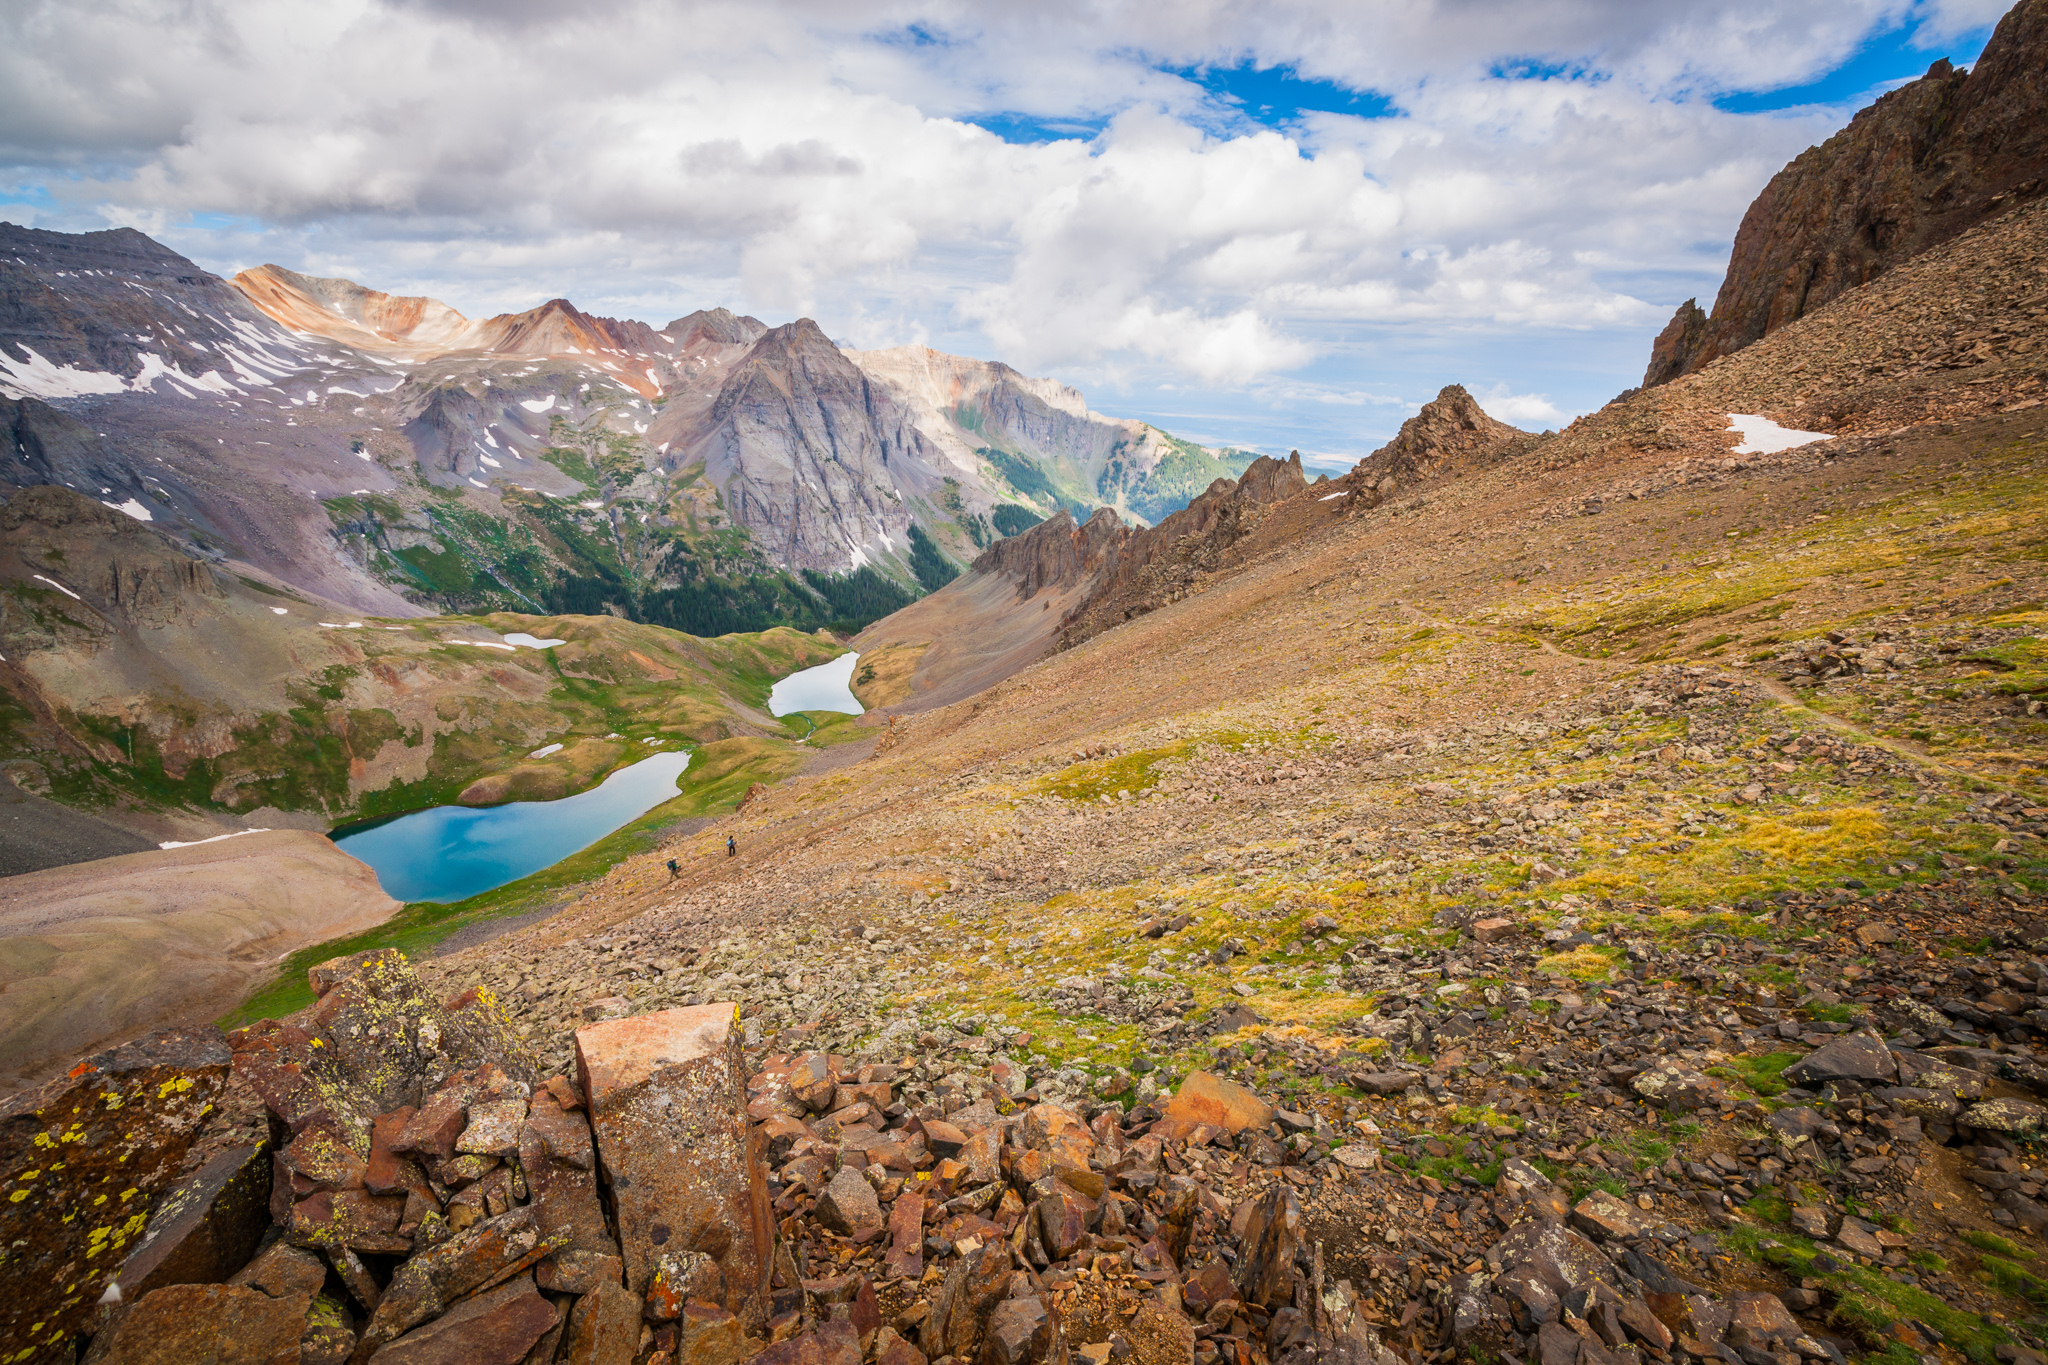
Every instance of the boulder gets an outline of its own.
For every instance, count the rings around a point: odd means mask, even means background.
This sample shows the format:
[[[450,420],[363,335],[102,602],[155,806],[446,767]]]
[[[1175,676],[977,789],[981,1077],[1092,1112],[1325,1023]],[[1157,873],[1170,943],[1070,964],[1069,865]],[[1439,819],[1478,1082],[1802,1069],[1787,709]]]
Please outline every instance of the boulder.
[[[436,1317],[465,1296],[501,1282],[562,1247],[563,1242],[542,1236],[536,1210],[527,1205],[474,1225],[444,1243],[411,1257],[394,1273],[365,1331],[356,1357],[360,1360],[423,1322]]]
[[[1240,1258],[1235,1281],[1243,1301],[1273,1309],[1292,1302],[1295,1254],[1303,1247],[1302,1215],[1292,1189],[1284,1183],[1274,1185],[1253,1206],[1240,1238]]]
[[[174,1284],[225,1282],[250,1261],[270,1221],[271,1150],[267,1142],[224,1151],[155,1203],[142,1241],[122,1267],[118,1280],[124,1299],[131,1302],[152,1290]]]
[[[1511,1229],[1496,1245],[1495,1253],[1501,1265],[1524,1270],[1534,1275],[1557,1296],[1590,1289],[1595,1283],[1612,1285],[1616,1274],[1611,1263],[1590,1241],[1565,1226],[1526,1221]]]
[[[229,1283],[254,1288],[274,1298],[294,1300],[301,1303],[310,1302],[324,1285],[328,1271],[321,1259],[315,1254],[279,1241],[235,1274]]]
[[[335,1298],[321,1294],[312,1299],[306,1311],[299,1346],[298,1365],[345,1365],[357,1342],[353,1319],[346,1306]]]
[[[143,1297],[113,1326],[104,1359],[123,1365],[299,1365],[301,1339],[306,1327],[307,1303],[273,1298],[257,1289],[220,1284],[167,1286]]]
[[[1882,1040],[1867,1034],[1849,1034],[1824,1045],[1786,1068],[1782,1074],[1791,1084],[1814,1089],[1831,1081],[1850,1080],[1871,1084],[1885,1084],[1897,1079],[1898,1065]]]
[[[850,1322],[830,1321],[771,1345],[754,1358],[754,1365],[860,1365],[862,1356],[857,1336]]]
[[[774,1235],[756,1136],[744,1115],[745,1077],[731,1003],[677,1009],[584,1026],[576,1034],[580,1089],[590,1113],[599,1161],[611,1191],[629,1290],[644,1298],[665,1256],[700,1252],[717,1264],[724,1288],[719,1303],[753,1329],[765,1324]]]
[[[1570,1222],[1573,1228],[1597,1240],[1627,1241],[1642,1235],[1644,1228],[1641,1211],[1608,1191],[1596,1191],[1581,1200],[1573,1209]]]
[[[619,1250],[607,1227],[599,1195],[593,1144],[588,1125],[580,1112],[563,1112],[553,1094],[545,1090],[537,1091],[517,1142],[520,1165],[543,1235],[567,1234],[566,1250],[604,1257],[616,1257]]]
[[[67,1076],[0,1104],[0,1278],[9,1289],[0,1299],[0,1338],[12,1363],[70,1361],[72,1335],[82,1329],[143,1231],[152,1200],[173,1182],[197,1132],[229,1076],[230,1054],[216,1036],[169,1029],[81,1061]]]
[[[737,1318],[710,1304],[693,1303],[685,1305],[678,1323],[677,1365],[732,1365],[754,1354],[760,1344],[746,1337]]]
[[[1155,1134],[1169,1140],[1184,1136],[1198,1126],[1207,1125],[1235,1134],[1248,1128],[1265,1129],[1274,1121],[1275,1109],[1244,1087],[1201,1070],[1189,1074],[1167,1106]]]
[[[858,1241],[869,1239],[883,1228],[883,1214],[874,1189],[859,1171],[851,1167],[842,1167],[819,1194],[816,1206],[816,1216],[828,1229]]]
[[[1007,1292],[1012,1265],[1008,1244],[997,1240],[953,1262],[932,1303],[931,1311],[922,1325],[921,1344],[924,1354],[933,1360],[949,1355],[972,1360],[979,1351],[988,1317]]]
[[[999,1303],[989,1317],[978,1365],[1067,1365],[1069,1352],[1058,1314],[1049,1310],[1035,1298],[1016,1298]]]
[[[561,1358],[565,1365],[631,1365],[637,1353],[642,1325],[642,1299],[620,1283],[604,1283],[576,1300]]]
[[[1960,1122],[1975,1128],[2028,1137],[2038,1137],[2048,1133],[2048,1109],[2039,1104],[2010,1098],[1994,1098],[1974,1103],[1962,1112]]]
[[[557,1309],[538,1293],[530,1277],[521,1275],[499,1286],[465,1299],[434,1320],[377,1350],[370,1359],[377,1365],[516,1365],[525,1359],[530,1348],[557,1323]]]
[[[1693,1068],[1668,1058],[1659,1060],[1632,1080],[1631,1087],[1640,1097],[1673,1111],[1689,1111],[1718,1104],[1724,1092],[1718,1081]]]

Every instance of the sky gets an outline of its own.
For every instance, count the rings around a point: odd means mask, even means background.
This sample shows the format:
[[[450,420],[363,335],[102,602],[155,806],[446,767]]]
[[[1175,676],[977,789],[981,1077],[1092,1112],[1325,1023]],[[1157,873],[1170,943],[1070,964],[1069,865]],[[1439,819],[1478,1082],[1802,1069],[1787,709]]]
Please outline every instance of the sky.
[[[888,0],[582,0],[16,0],[0,9],[0,219],[65,231],[132,225],[221,274],[266,262],[442,300],[473,317],[524,309],[561,295],[590,312],[660,323],[720,305],[776,324],[809,315],[845,346],[928,345],[1074,383],[1101,412],[1149,420],[1180,436],[1346,465],[1380,445],[1444,384],[1463,383],[1494,416],[1533,430],[1560,426],[1640,381],[1651,340],[1686,297],[1711,305],[1741,213],[1780,166],[1939,58],[1974,61],[2006,0]]]

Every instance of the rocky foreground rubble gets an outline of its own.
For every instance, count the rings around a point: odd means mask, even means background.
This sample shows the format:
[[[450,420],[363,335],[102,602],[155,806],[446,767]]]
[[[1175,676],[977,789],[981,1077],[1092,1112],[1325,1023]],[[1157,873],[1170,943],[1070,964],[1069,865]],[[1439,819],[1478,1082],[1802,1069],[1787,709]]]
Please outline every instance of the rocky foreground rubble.
[[[747,1060],[731,1004],[717,1003],[594,1021],[575,1032],[576,1076],[541,1076],[488,990],[436,1001],[392,950],[314,968],[314,1008],[217,1038],[167,1033],[98,1057],[0,1116],[1,1337],[7,1362],[635,1362],[639,1365],[1074,1365],[1252,1365],[1483,1359],[1587,1365],[1616,1361],[1839,1362],[1883,1346],[1925,1360],[2039,1361],[2023,1332],[1996,1326],[1940,1258],[1961,1231],[1993,1270],[2027,1281],[2024,1247],[1969,1225],[2029,1238],[2048,1225],[2033,1143],[2047,1131],[2043,927],[2008,917],[2003,950],[1945,964],[1906,940],[1905,906],[1842,928],[1871,966],[1844,964],[1848,995],[1795,1010],[1758,985],[1702,1016],[1675,980],[1585,990],[1555,1012],[1444,1010],[1418,997],[1402,1020],[1409,1050],[1332,1080],[1370,1100],[1315,1112],[1277,1107],[1228,1077],[1197,1070],[1171,1089],[1113,1072],[1080,1097],[966,1035],[925,1033],[895,1056],[776,1050]],[[1777,955],[1732,942],[1685,964],[1686,982],[1731,984]],[[1505,1075],[1466,1062],[1466,1050],[1534,1031],[1556,1044]],[[1931,1198],[1970,1201],[1943,1228],[1911,1229]],[[1500,924],[1466,926],[1475,947]]]

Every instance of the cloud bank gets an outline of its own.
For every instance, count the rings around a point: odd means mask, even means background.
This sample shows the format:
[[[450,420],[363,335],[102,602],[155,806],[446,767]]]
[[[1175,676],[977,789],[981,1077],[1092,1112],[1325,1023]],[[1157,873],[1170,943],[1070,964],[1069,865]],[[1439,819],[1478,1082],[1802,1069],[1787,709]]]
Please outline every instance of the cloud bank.
[[[27,0],[0,10],[0,215],[52,227],[134,224],[220,270],[264,261],[444,298],[470,314],[530,306],[552,295],[654,321],[721,302],[779,321],[803,312],[861,346],[922,340],[1135,395],[1234,395],[1242,414],[1290,390],[1426,398],[1443,379],[1494,385],[1496,415],[1550,425],[1587,404],[1564,382],[1502,360],[1514,340],[1585,346],[1651,335],[1679,298],[1712,291],[1741,210],[1783,161],[1840,126],[1848,105],[1736,115],[1715,97],[1809,83],[1888,32],[1930,45],[1983,29],[2001,7],[1978,0],[1381,0],[1195,0],[1003,5],[882,0],[544,5],[535,0],[120,0],[89,6]],[[1317,98],[1256,108],[1218,92],[1216,71],[1258,72]],[[1484,373],[1408,373],[1414,356],[1497,365]],[[1319,397],[1316,405],[1398,420],[1380,399]],[[1634,381],[1603,358],[1587,392]],[[1328,111],[1363,93],[1373,117]]]

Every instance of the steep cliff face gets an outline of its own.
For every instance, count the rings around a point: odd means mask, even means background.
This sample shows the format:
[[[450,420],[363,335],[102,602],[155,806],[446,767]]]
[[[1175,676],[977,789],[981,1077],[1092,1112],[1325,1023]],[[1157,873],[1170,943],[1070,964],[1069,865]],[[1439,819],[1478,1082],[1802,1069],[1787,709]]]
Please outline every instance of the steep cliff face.
[[[1412,486],[1465,473],[1497,463],[1536,442],[1536,436],[1490,417],[1461,385],[1446,385],[1432,401],[1404,423],[1393,440],[1361,461],[1344,480],[1354,489],[1355,506],[1374,507]]]
[[[1787,164],[1751,205],[1736,235],[1729,268],[1705,326],[1694,324],[1684,305],[1657,344],[1644,386],[1666,382],[1755,341],[1904,261],[2048,189],[2048,0],[2023,0],[2003,17],[1975,67],[1966,74],[1938,61],[1923,78],[1884,96],[1856,116],[1845,130]]]
[[[1692,357],[1698,353],[1708,331],[1709,317],[1698,305],[1696,299],[1687,299],[1653,343],[1651,358],[1641,387],[1649,388],[1668,382],[1683,374]]]
[[[907,538],[910,516],[893,494],[890,461],[908,462],[900,431],[887,431],[877,422],[868,382],[809,319],[768,331],[732,369],[710,410],[710,426],[684,454],[704,460],[734,515],[777,561],[812,568],[842,568],[850,559],[879,558]]]

